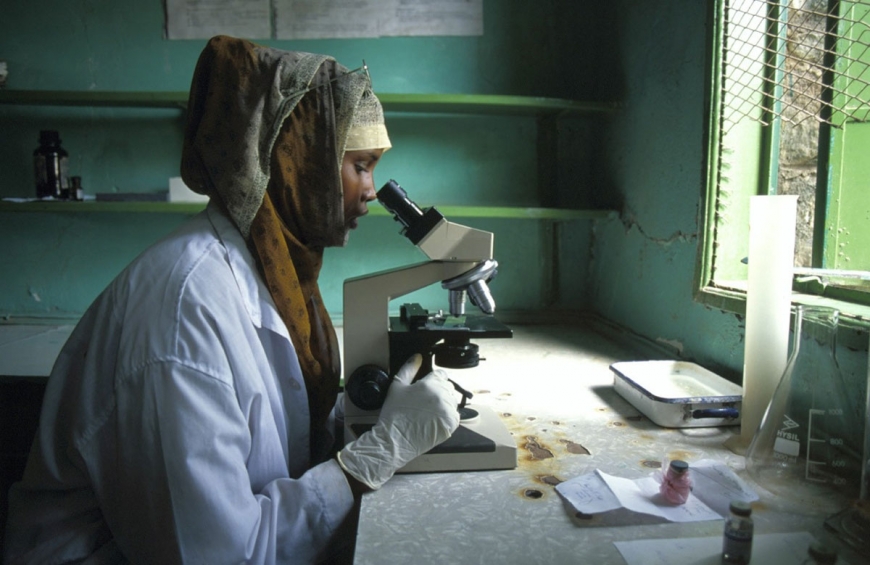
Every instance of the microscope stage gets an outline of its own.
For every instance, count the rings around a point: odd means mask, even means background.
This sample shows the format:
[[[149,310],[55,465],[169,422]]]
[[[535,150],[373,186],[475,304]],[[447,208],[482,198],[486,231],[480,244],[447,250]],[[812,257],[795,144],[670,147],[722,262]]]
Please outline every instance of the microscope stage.
[[[420,316],[421,319],[407,319],[404,315],[389,317],[389,332],[398,334],[419,332],[427,334],[436,341],[441,339],[467,336],[472,339],[489,338],[512,338],[512,329],[490,315],[465,315],[457,317]],[[428,311],[419,308],[416,304],[402,306],[404,308],[409,306],[418,307],[418,311],[428,314]]]

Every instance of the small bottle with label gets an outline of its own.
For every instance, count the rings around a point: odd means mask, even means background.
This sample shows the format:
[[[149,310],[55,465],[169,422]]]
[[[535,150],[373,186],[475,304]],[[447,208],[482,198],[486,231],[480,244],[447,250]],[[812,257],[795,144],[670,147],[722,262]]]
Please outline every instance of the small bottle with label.
[[[68,198],[70,186],[68,171],[68,154],[62,147],[58,132],[53,130],[42,130],[39,139],[40,146],[33,152],[37,198]]]
[[[722,564],[744,565],[749,563],[751,558],[754,526],[751,514],[751,506],[746,502],[737,500],[730,503],[730,514],[725,522],[724,530],[722,556]]]

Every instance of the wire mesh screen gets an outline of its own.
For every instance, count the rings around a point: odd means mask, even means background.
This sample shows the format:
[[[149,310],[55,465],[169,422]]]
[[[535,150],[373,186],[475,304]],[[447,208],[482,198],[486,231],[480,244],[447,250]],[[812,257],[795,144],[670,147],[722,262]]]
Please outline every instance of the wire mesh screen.
[[[726,6],[722,74],[722,126],[724,131],[747,118],[768,125],[777,115],[789,123],[798,124],[807,120],[823,121],[836,127],[845,120],[865,121],[870,107],[870,51],[870,0],[730,0]],[[826,87],[831,88],[830,96],[822,96]]]

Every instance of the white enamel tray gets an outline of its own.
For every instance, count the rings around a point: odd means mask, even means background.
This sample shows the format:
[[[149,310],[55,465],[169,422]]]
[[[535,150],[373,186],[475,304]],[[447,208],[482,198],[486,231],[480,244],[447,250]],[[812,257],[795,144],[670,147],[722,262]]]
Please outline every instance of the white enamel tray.
[[[613,363],[610,367],[614,374],[614,388],[618,393],[652,421],[660,426],[673,428],[739,425],[743,391],[741,387],[694,363],[682,361],[634,361]]]

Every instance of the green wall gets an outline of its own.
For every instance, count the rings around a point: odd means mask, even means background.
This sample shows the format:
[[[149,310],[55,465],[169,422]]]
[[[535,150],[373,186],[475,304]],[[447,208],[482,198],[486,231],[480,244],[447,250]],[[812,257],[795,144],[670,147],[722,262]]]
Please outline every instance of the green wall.
[[[558,222],[467,219],[457,221],[494,232],[500,274],[492,285],[500,311],[590,310],[739,382],[743,359],[744,319],[695,302],[692,297],[698,248],[704,172],[707,2],[620,0],[614,2],[486,0],[484,36],[283,42],[263,41],[282,48],[331,53],[351,68],[366,58],[377,92],[445,92],[534,95],[624,103],[622,110],[607,118],[566,117],[559,121],[558,171],[551,184],[538,177],[538,131],[534,117],[390,114],[387,120],[395,145],[378,168],[378,182],[395,177],[420,204],[555,205],[620,210],[619,220]],[[9,89],[185,90],[203,41],[164,41],[161,2],[124,5],[109,0],[73,1],[48,0],[31,7],[22,2],[6,8],[0,23],[0,58],[9,61]],[[175,214],[4,214],[0,215],[0,316],[77,317],[106,283],[136,254],[185,218]],[[30,157],[40,128],[58,128],[72,157],[73,174],[81,174],[88,192],[160,190],[178,170],[182,116],[177,110],[0,107],[0,196],[32,195]],[[397,232],[397,225],[387,217],[366,218],[346,249],[329,249],[321,282],[329,310],[340,317],[342,281],[348,277],[423,259]],[[840,359],[859,399],[866,375],[866,334],[844,335]],[[439,288],[429,288],[417,298],[427,307],[441,307],[445,298]]]
[[[741,383],[745,328],[743,317],[706,306],[693,300],[695,268],[699,252],[705,165],[707,10],[709,2],[678,0],[666,2],[645,2],[638,0],[617,0],[613,7],[621,16],[612,32],[620,53],[614,69],[622,75],[624,110],[612,119],[600,149],[598,176],[609,197],[620,204],[621,216],[618,222],[601,223],[594,227],[588,292],[590,307],[606,318],[664,346],[676,353]],[[868,371],[867,333],[840,329],[837,354],[855,410],[862,414]],[[862,430],[856,429],[857,441]]]
[[[366,59],[377,93],[482,93],[608,100],[607,81],[592,80],[606,61],[598,56],[597,42],[607,34],[598,24],[605,9],[589,2],[485,1],[485,34],[480,37],[427,37],[354,40],[256,41],[284,49],[328,53],[352,69]],[[589,206],[595,199],[587,146],[600,122],[570,119],[558,126],[562,151],[571,153],[552,182],[539,191],[536,118],[388,113],[387,120],[394,146],[378,167],[376,183],[395,178],[421,205],[532,206]],[[107,0],[47,0],[36,4],[19,2],[4,7],[0,25],[0,56],[9,66],[8,90],[187,91],[194,66],[205,40],[164,40],[162,1],[123,3]],[[0,213],[0,315],[9,318],[76,318],[121,268],[146,247],[186,218],[184,214],[44,213]],[[184,114],[179,109],[79,108],[0,105],[0,197],[33,196],[32,156],[40,129],[57,129],[70,156],[71,175],[81,175],[86,193],[166,191],[169,177],[178,176]],[[584,307],[592,221],[553,222],[464,218],[453,221],[495,232],[496,258],[502,266],[492,288],[500,310],[535,311],[555,306],[576,309]],[[422,260],[424,256],[397,234],[397,225],[387,217],[366,218],[346,249],[329,249],[321,281],[327,306],[336,317],[341,315],[341,284],[346,277]],[[434,286],[416,298],[427,307],[445,307],[446,294]]]
[[[596,310],[646,336],[703,361],[737,369],[743,364],[742,323],[736,316],[702,306],[692,300],[696,259],[700,240],[701,199],[704,188],[705,67],[707,55],[707,3],[689,0],[654,3],[618,0],[619,12],[625,14],[615,32],[621,47],[621,60],[618,66],[627,86],[622,98],[626,108],[613,118],[602,152],[604,184],[622,200],[620,221],[597,226],[595,236],[592,294]]]

